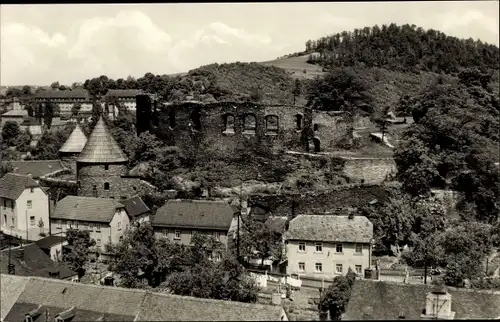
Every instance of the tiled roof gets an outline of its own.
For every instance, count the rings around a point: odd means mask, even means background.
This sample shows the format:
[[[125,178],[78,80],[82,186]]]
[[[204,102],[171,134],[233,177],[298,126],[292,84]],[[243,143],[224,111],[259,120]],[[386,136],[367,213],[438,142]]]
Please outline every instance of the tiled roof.
[[[12,173],[8,173],[0,179],[0,197],[7,198],[7,199],[16,200],[26,188],[39,187],[39,186],[31,177]]]
[[[108,97],[135,97],[142,92],[139,90],[131,89],[121,90],[117,90],[109,89],[105,96]]]
[[[35,277],[31,277],[25,284],[20,295],[18,289],[11,289],[7,295],[13,297],[6,309],[6,321],[24,321],[25,314],[36,309],[42,313],[32,321],[37,322],[45,321],[45,311],[49,311],[49,320],[53,321],[55,316],[59,313],[73,307],[75,314],[72,321],[185,321],[280,321],[284,314],[283,307],[277,306],[245,303],[230,301],[214,300],[148,292],[137,289],[126,289],[118,287],[101,286]]]
[[[58,278],[62,279],[77,275],[76,273],[66,267],[55,262],[36,244],[32,243],[24,246],[23,251],[18,247],[11,249],[11,261],[15,266],[15,274],[21,276],[32,276],[49,277],[49,272],[59,272]],[[9,250],[5,249],[0,252],[1,263],[0,266],[0,272],[4,274],[8,273]]]
[[[126,200],[120,200],[120,202],[124,205],[129,216],[134,217],[151,211],[139,196],[135,196],[131,198]]]
[[[0,319],[3,321],[17,300],[19,296],[23,291],[26,284],[29,280],[27,277],[22,277],[10,275],[2,274],[0,276],[0,301]]]
[[[77,160],[77,162],[90,163],[118,163],[127,161],[126,157],[117,143],[107,128],[102,117],[101,117],[95,126]]]
[[[67,196],[56,204],[54,212],[50,217],[54,219],[73,220],[80,221],[99,222],[108,223],[112,220],[117,208],[123,208],[124,205],[113,199],[76,196]]]
[[[26,110],[13,110],[6,112],[1,115],[3,117],[23,117],[28,116],[28,111]]]
[[[30,175],[36,179],[40,177],[56,171],[64,169],[64,167],[60,160],[35,160],[31,161],[2,161],[3,165],[10,164],[13,168],[13,173],[24,175]]]
[[[54,236],[48,236],[37,241],[34,243],[37,245],[42,249],[48,249],[53,246],[59,244],[60,244],[66,240],[66,238],[62,236],[56,236],[52,235]]]
[[[82,99],[86,99],[88,100],[90,96],[87,90],[70,90],[60,91],[52,90],[48,90],[46,91],[42,91],[35,94],[35,98],[42,99],[77,99],[75,98]]]
[[[158,226],[183,227],[221,229],[227,230],[230,226],[234,213],[232,208],[227,201],[194,200],[185,200],[177,199],[167,201],[167,203],[158,209],[153,220],[152,224]]]
[[[432,285],[418,284],[409,284],[395,283],[367,280],[356,280],[352,291],[350,300],[343,320],[379,320],[398,319],[401,312],[409,320],[420,320],[420,316],[425,306],[425,298],[428,292],[432,290]],[[487,319],[498,318],[500,315],[500,292],[484,291],[476,291],[465,289],[448,288],[448,292],[452,296],[451,303],[451,310],[455,312],[455,319]]]
[[[245,303],[240,302],[205,299],[167,294],[152,293],[147,295],[136,321],[277,321],[281,320],[283,309],[281,306],[277,306]]]
[[[299,215],[290,221],[288,230],[285,234],[285,238],[289,240],[319,241],[328,242],[350,242],[369,243],[373,235],[373,224],[364,216],[353,216],[351,220],[348,216],[314,215]]]
[[[75,309],[75,316],[71,321],[95,321],[104,315],[103,320],[108,321],[133,321],[140,307],[144,292],[139,290],[118,288],[114,287],[101,287],[92,285],[47,279],[37,278],[31,278],[6,318],[7,321],[24,321],[24,315],[30,311],[37,308],[41,305],[42,315],[36,321],[44,321],[44,314],[45,309],[49,309],[50,317],[49,321],[53,321],[56,314],[74,307]]]
[[[80,153],[83,149],[84,148],[86,143],[87,143],[87,138],[83,132],[78,124],[76,126],[66,141],[63,145],[59,150],[59,152],[68,153]]]

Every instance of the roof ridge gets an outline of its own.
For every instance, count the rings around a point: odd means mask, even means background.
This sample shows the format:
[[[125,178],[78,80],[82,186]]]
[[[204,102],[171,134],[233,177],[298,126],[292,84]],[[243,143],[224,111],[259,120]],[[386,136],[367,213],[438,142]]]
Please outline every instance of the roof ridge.
[[[399,286],[406,287],[417,287],[431,289],[433,285],[429,284],[416,284],[402,283],[394,281],[377,280],[365,279],[359,279],[361,280],[356,280],[355,283],[361,282],[370,283],[382,283]],[[500,295],[500,291],[496,290],[483,289],[463,288],[456,287],[450,286],[445,286],[447,290],[455,291],[460,292],[476,292],[480,293],[489,294]]]

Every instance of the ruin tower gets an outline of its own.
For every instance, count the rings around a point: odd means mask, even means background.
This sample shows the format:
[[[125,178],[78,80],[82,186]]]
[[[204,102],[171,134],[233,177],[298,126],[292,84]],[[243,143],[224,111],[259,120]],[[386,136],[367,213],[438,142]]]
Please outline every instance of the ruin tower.
[[[59,154],[62,161],[64,165],[72,169],[72,170],[76,170],[76,160],[82,151],[85,146],[87,142],[87,138],[78,123],[75,128],[61,148],[59,150]]]
[[[91,197],[110,198],[119,195],[120,186],[122,183],[121,176],[126,176],[128,171],[127,164],[127,158],[109,131],[101,115],[87,141],[76,162],[77,174],[77,178],[79,186],[79,195]]]

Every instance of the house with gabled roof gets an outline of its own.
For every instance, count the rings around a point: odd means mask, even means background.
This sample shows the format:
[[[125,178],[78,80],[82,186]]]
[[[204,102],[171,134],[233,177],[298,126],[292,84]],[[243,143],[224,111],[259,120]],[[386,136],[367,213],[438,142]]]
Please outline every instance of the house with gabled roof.
[[[138,289],[128,289],[119,287],[101,286],[36,277],[24,278],[16,276],[7,276],[2,274],[0,278],[2,285],[6,286],[5,293],[2,289],[2,299],[6,298],[5,305],[2,301],[2,317],[4,321],[28,321],[32,322],[51,321],[162,321],[287,321],[288,317],[282,306],[207,299],[151,292]]]
[[[125,207],[127,212],[130,217],[132,222],[142,223],[143,222],[150,221],[151,211],[149,208],[139,196],[135,196],[125,200],[119,200]]]
[[[51,228],[52,234],[64,236],[68,229],[86,230],[90,232],[90,237],[96,241],[96,251],[105,251],[105,244],[116,244],[120,241],[130,225],[131,220],[127,213],[124,205],[115,199],[74,196],[67,196],[56,204],[54,211],[51,216]]]
[[[232,224],[239,214],[227,201],[221,200],[192,200],[176,199],[174,200],[169,200],[161,207],[157,211],[152,221],[152,226],[157,236],[161,238],[166,238],[186,245],[190,245],[192,235],[196,233],[211,236],[228,247],[228,233]]]
[[[127,110],[132,111],[136,111],[136,96],[142,92],[135,89],[115,90],[111,89],[106,93],[105,98],[106,101],[109,102],[109,107],[114,109],[117,104],[119,104]]]
[[[42,187],[30,176],[12,173],[8,173],[0,179],[0,227],[2,232],[7,235],[19,237],[30,240],[36,240],[40,239],[49,232],[49,197]]]
[[[418,284],[407,284],[366,279],[355,281],[347,308],[342,320],[395,320],[399,319],[418,320],[445,320],[456,319],[460,320],[477,319],[497,319],[500,315],[500,291],[478,290],[448,287],[437,287],[432,285]]]
[[[336,276],[346,274],[350,267],[357,275],[363,275],[365,269],[370,268],[373,239],[373,224],[364,216],[346,215],[324,215],[299,215],[289,221],[287,230],[284,235],[286,245],[287,267],[287,274],[302,276],[319,279],[331,280]]]

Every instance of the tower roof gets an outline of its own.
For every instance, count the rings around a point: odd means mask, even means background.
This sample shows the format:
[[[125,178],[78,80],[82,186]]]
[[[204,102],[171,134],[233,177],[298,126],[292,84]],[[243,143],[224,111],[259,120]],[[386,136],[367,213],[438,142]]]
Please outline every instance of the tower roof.
[[[85,146],[78,157],[77,162],[88,163],[119,163],[128,161],[126,157],[117,143],[107,128],[102,117],[101,116],[89,137]]]
[[[75,128],[72,132],[69,137],[63,145],[59,150],[59,152],[68,153],[78,153],[82,152],[82,151],[85,146],[87,142],[87,138],[78,124],[77,124]]]

